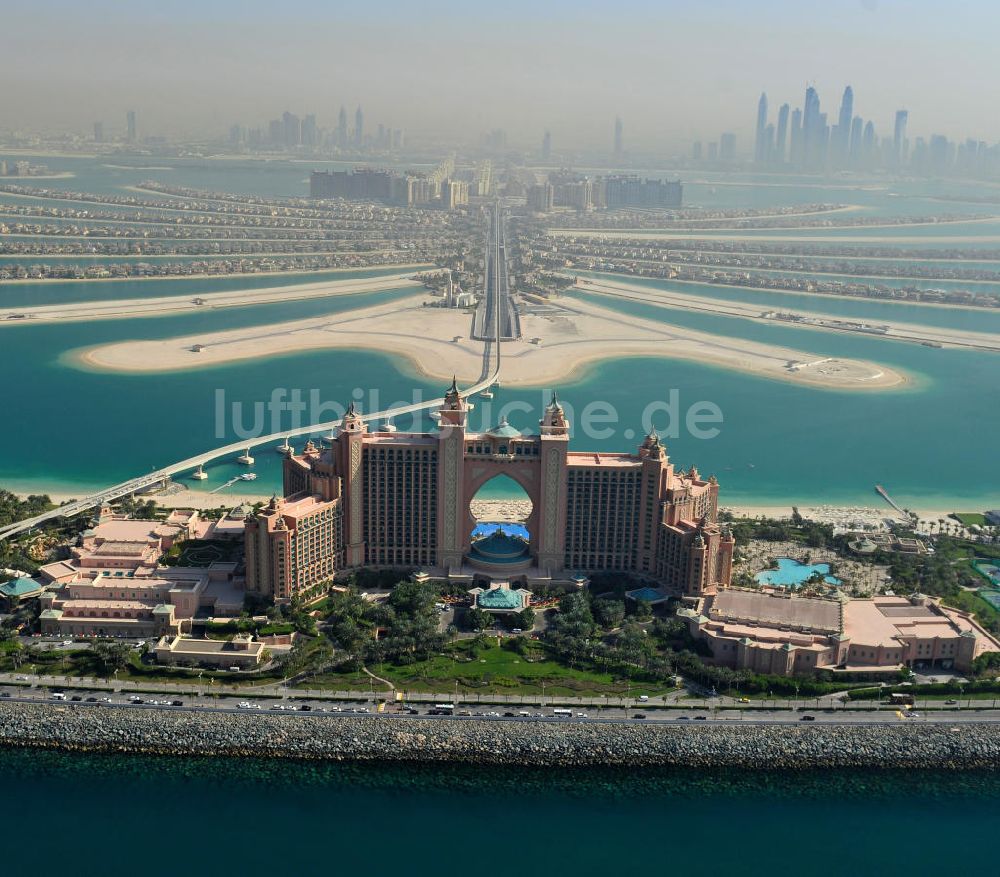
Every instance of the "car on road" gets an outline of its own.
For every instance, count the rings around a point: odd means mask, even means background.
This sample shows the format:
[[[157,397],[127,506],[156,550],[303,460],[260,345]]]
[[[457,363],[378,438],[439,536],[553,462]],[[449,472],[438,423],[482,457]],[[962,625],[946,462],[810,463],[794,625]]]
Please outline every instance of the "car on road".
[[[503,713],[503,717],[508,718],[512,718],[516,717],[516,713],[508,711]]]
[[[815,721],[815,716],[807,714],[800,717],[800,721]]]
[[[703,715],[694,716],[695,720],[703,721],[707,720],[707,717]]]
[[[88,696],[90,697],[85,698],[85,702],[92,703],[93,703],[97,702],[97,698],[92,696]]]
[[[4,691],[5,692],[0,692],[0,697],[5,698],[9,698],[12,696],[10,692]]]
[[[637,713],[632,717],[635,719],[642,720],[646,719],[646,715],[642,713]]]
[[[945,701],[946,706],[947,705],[957,705],[958,703],[959,702],[955,699],[949,699]]]

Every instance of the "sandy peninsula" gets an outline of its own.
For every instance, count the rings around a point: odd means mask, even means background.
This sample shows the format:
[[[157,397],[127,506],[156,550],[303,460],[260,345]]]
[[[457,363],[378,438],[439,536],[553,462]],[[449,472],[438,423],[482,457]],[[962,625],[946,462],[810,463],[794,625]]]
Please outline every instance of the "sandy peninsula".
[[[804,311],[797,308],[788,315],[794,315],[797,321],[790,324],[797,328],[863,334],[868,337],[996,352],[1000,352],[1000,334],[894,321],[863,319],[818,312]],[[776,313],[774,308],[764,305],[695,295],[659,288],[606,280],[579,278],[577,289],[582,292],[637,302],[661,308],[705,312],[772,324],[789,325],[789,321],[763,315]],[[874,334],[868,329],[850,327],[862,325],[878,328],[880,334]]]
[[[693,360],[760,376],[830,389],[889,389],[904,384],[904,375],[875,363],[829,357],[774,345],[705,333],[656,321],[623,316],[588,301],[566,300],[527,310],[520,320],[524,339],[503,344],[502,379],[505,385],[534,386],[577,380],[584,365],[630,357],[658,357]],[[352,311],[284,323],[166,339],[117,342],[74,352],[71,359],[84,368],[120,372],[145,373],[194,369],[311,350],[332,349],[365,349],[406,358],[421,374],[439,381],[455,376],[469,384],[480,378],[483,344],[469,339],[470,317],[466,312],[425,306],[426,295],[415,295]]]
[[[410,271],[368,278],[322,281],[314,283],[206,293],[197,296],[187,295],[119,300],[103,300],[24,307],[0,312],[0,326],[5,326],[57,322],[102,320],[147,317],[186,312],[271,303],[336,297],[417,286]]]

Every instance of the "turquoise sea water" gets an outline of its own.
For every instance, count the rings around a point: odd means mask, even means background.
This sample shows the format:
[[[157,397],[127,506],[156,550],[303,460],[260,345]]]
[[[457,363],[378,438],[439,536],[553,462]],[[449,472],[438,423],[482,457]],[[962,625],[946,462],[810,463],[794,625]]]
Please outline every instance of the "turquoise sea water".
[[[863,357],[904,371],[911,380],[906,388],[891,392],[857,393],[818,390],[685,361],[648,357],[601,363],[584,370],[558,388],[576,426],[586,403],[605,400],[617,410],[617,421],[603,438],[575,431],[571,447],[580,451],[633,449],[645,428],[673,426],[677,417],[645,417],[651,403],[666,403],[677,392],[680,420],[691,405],[705,400],[720,406],[724,420],[716,439],[695,439],[682,427],[665,438],[673,461],[720,477],[723,503],[792,504],[878,502],[872,487],[881,482],[903,504],[930,506],[961,501],[974,508],[1000,506],[1000,468],[994,448],[1000,429],[1000,356],[948,350],[679,311],[592,296],[594,302],[622,313],[780,344],[820,355]],[[336,351],[295,354],[252,363],[156,375],[116,375],[79,369],[71,352],[105,342],[137,338],[151,339],[278,322],[339,311],[405,294],[399,291],[339,299],[290,302],[136,320],[6,328],[0,336],[0,366],[6,378],[7,428],[0,430],[0,485],[74,493],[122,480],[236,438],[231,412],[217,425],[217,401],[243,403],[242,423],[253,425],[254,405],[267,403],[275,389],[316,391],[323,406],[310,419],[332,419],[330,405],[355,398],[365,410],[440,395],[441,386],[416,376],[402,360],[371,352]],[[691,203],[762,207],[824,200],[861,204],[873,214],[990,213],[988,206],[934,203],[927,196],[959,189],[928,184],[897,183],[875,190],[804,180],[802,190],[767,178],[739,177],[737,186],[721,185],[722,177],[689,186]],[[175,162],[172,170],[116,169],[90,159],[44,159],[54,170],[73,169],[77,177],[44,185],[108,193],[150,177],[201,188],[267,194],[302,194],[309,167],[295,163]],[[0,285],[0,307],[104,298],[197,294],[224,289],[267,286],[395,271],[388,270],[280,277]],[[1000,314],[684,284],[678,290],[832,314],[1000,331]],[[477,400],[472,428],[489,428],[505,413],[520,429],[535,429],[549,388],[504,389],[492,400]],[[263,449],[256,453],[258,481],[238,484],[231,492],[268,493],[280,485],[279,456]],[[210,480],[194,487],[210,490],[242,471],[233,461],[209,468]],[[968,234],[995,235],[1000,224],[962,225]],[[396,427],[426,429],[431,421],[410,419]],[[511,496],[515,493],[492,484],[488,495]],[[656,289],[662,283],[629,279]]]
[[[955,868],[993,874],[995,853],[988,839],[1000,816],[1000,780],[996,774],[855,771],[784,774],[744,771],[494,769],[468,766],[399,766],[105,756],[8,750],[0,752],[0,794],[24,819],[44,816],[45,838],[8,838],[4,853],[4,873],[103,875],[163,874],[180,869],[186,874],[359,873],[377,867],[415,875],[493,873],[606,875],[650,873],[713,875],[829,874],[831,856],[844,873],[892,875],[931,874]]]

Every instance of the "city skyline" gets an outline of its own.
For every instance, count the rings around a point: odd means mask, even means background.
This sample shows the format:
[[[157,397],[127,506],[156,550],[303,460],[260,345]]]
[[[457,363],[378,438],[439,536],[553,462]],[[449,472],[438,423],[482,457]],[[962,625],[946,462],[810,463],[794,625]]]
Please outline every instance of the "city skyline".
[[[881,131],[891,127],[894,112],[905,105],[925,134],[1000,141],[1000,123],[980,110],[1000,96],[983,72],[993,62],[989,46],[976,35],[987,32],[998,14],[984,3],[966,3],[946,11],[919,2],[923,15],[913,14],[913,4],[866,2],[829,10],[818,4],[768,3],[767,30],[745,9],[728,1],[715,5],[715,14],[670,3],[657,7],[633,3],[635,17],[616,9],[567,19],[561,2],[532,12],[533,28],[499,24],[480,36],[477,17],[449,2],[434,5],[417,31],[385,25],[392,17],[355,10],[337,17],[312,2],[299,2],[280,17],[254,3],[253,27],[225,14],[228,3],[215,4],[211,14],[189,4],[172,4],[169,14],[149,4],[98,3],[91,15],[59,1],[32,6],[16,1],[8,8],[1,66],[10,80],[20,70],[39,70],[5,96],[4,128],[88,131],[96,120],[120,119],[126,109],[138,110],[146,136],[223,136],[232,125],[268,117],[267,106],[281,106],[296,114],[315,112],[320,125],[335,128],[340,104],[365,106],[370,118],[386,118],[423,138],[434,135],[473,140],[496,126],[510,131],[512,142],[537,144],[546,129],[561,144],[608,148],[608,120],[621,115],[631,151],[675,149],[731,129],[743,144],[753,143],[753,121],[741,109],[766,89],[774,107],[797,100],[806,82],[827,95],[847,80],[866,95],[867,114]],[[53,13],[76,36],[56,49],[43,36]],[[448,52],[419,53],[422,29],[447,38]],[[892,66],[880,63],[888,47],[902,42],[908,49]],[[850,59],[831,49],[845,38],[851,41]],[[152,25],[163,38],[147,45]],[[101,47],[99,64],[92,57],[94,45]],[[658,51],[665,39],[671,52]],[[959,31],[963,40],[946,40]]]

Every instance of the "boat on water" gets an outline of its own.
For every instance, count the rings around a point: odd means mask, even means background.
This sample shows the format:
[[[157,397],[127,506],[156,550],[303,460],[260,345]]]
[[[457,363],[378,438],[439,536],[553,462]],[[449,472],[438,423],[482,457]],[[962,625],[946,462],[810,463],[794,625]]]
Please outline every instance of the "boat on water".
[[[252,472],[248,472],[243,474],[239,476],[240,480],[247,481],[252,481],[257,479],[257,474]]]

